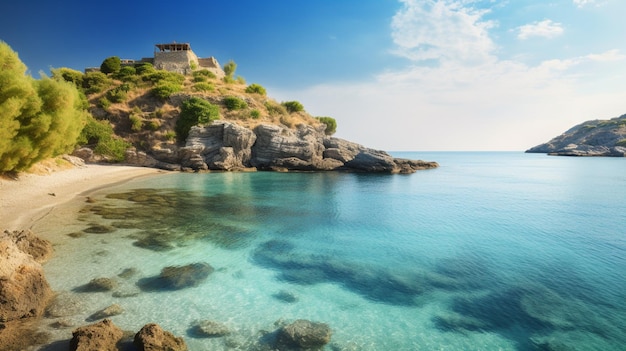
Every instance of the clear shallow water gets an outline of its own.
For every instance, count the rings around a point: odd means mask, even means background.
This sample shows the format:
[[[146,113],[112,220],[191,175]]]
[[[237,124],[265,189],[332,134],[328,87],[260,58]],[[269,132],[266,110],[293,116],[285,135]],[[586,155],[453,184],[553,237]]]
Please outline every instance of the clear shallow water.
[[[117,302],[126,312],[111,319],[122,328],[136,331],[148,322],[157,322],[167,330],[184,337],[191,350],[251,349],[281,322],[304,318],[329,324],[334,332],[329,350],[623,350],[626,344],[626,210],[626,164],[622,158],[568,158],[518,153],[399,153],[395,156],[438,161],[442,167],[406,176],[324,173],[244,173],[170,174],[136,180],[93,195],[96,203],[86,204],[76,220],[47,235],[55,241],[56,257],[44,267],[53,288],[82,300],[74,314],[60,318],[80,326],[96,311]],[[164,291],[148,287],[163,267],[195,263],[207,262],[216,270],[196,287]],[[212,320],[227,324],[233,334],[222,338],[199,338],[190,329],[198,320]],[[80,288],[96,277],[113,278],[119,285],[113,292],[83,293]],[[116,230],[107,234],[85,234],[75,239],[64,234],[77,233],[96,224],[107,224]],[[52,330],[58,338],[70,338],[69,330]],[[138,273],[126,278],[117,276],[130,267]]]

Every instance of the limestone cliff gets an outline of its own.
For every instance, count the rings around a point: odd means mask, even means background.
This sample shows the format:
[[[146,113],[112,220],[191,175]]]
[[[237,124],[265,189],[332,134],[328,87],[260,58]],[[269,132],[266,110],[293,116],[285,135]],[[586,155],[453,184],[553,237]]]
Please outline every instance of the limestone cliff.
[[[175,170],[211,170],[234,171],[238,170],[311,171],[331,171],[335,170],[384,173],[412,173],[418,170],[434,168],[438,166],[436,162],[429,162],[414,160],[398,159],[383,151],[371,149],[356,143],[325,135],[323,126],[299,125],[294,129],[274,124],[260,124],[253,129],[226,121],[217,121],[210,125],[192,127],[184,147],[169,149],[165,152],[155,152],[150,154],[134,151],[127,152],[127,161],[140,165]]]
[[[551,155],[572,156],[605,156],[622,157],[626,156],[626,115],[607,120],[593,120],[582,123],[573,127],[562,134],[543,144],[534,147],[526,151],[529,153],[547,153]]]

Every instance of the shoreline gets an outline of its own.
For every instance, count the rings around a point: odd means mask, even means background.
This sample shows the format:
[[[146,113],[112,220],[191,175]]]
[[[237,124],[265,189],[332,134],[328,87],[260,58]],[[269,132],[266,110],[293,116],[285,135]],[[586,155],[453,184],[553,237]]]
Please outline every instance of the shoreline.
[[[58,207],[71,201],[80,195],[140,177],[164,173],[164,171],[153,168],[121,165],[103,165],[89,164],[68,169],[54,171],[48,174],[40,175],[28,173],[22,173],[17,180],[0,179],[0,226],[2,230],[21,230],[32,229],[35,224],[53,210]]]

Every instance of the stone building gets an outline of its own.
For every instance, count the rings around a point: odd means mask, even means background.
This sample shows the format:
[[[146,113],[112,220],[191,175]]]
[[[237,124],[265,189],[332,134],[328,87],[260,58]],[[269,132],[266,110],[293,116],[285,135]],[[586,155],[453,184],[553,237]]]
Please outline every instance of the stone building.
[[[214,73],[219,78],[223,78],[225,74],[218,62],[214,57],[200,58],[192,51],[189,43],[174,43],[156,44],[153,58],[142,58],[141,60],[121,59],[122,66],[127,65],[133,65],[140,62],[148,62],[154,65],[156,69],[166,70],[183,74],[190,74],[195,69],[206,69]],[[84,72],[99,70],[98,68],[87,68]]]

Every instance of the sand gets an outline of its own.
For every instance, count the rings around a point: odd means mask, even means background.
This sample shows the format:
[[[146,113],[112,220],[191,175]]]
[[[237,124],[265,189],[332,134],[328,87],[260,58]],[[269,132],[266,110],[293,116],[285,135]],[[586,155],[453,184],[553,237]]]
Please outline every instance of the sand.
[[[58,170],[49,174],[41,175],[25,173],[20,174],[17,180],[6,179],[0,178],[0,230],[15,230],[32,229],[36,222],[54,209],[74,199],[78,196],[93,190],[142,176],[157,174],[163,171],[151,168],[127,166],[107,165],[86,165],[63,170]]]

